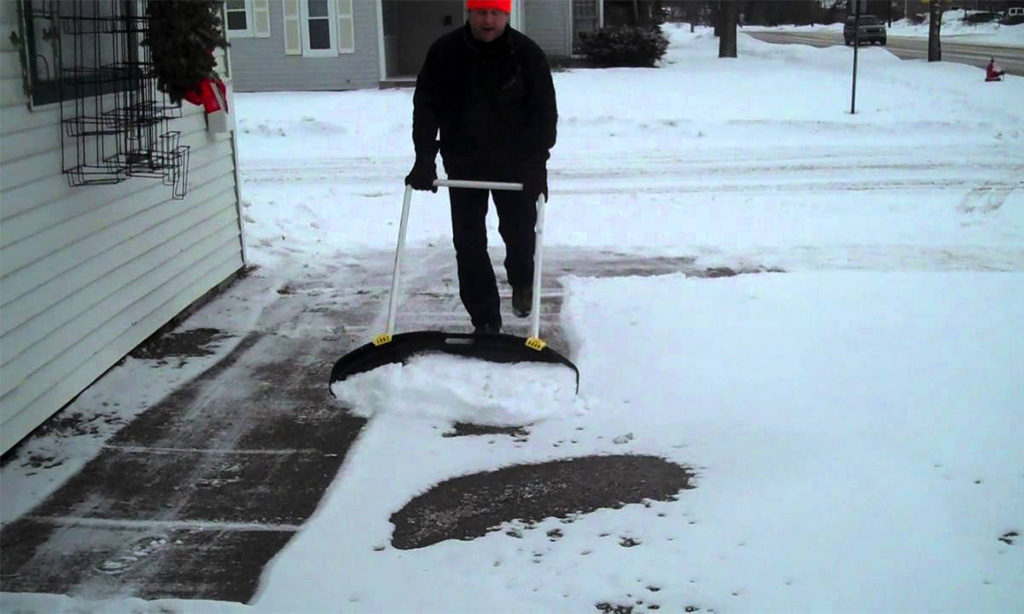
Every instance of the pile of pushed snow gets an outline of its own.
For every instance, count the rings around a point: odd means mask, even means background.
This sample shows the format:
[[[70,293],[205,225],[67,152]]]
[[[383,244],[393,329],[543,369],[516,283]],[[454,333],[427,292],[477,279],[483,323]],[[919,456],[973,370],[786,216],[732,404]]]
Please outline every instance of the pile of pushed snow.
[[[517,363],[497,363],[439,353],[416,355],[405,364],[388,364],[332,384],[331,389],[336,398],[358,415],[366,417],[384,413],[415,417],[439,418],[452,421],[495,426],[521,426],[545,419],[576,414],[584,411],[584,403],[576,395],[576,376],[574,371],[561,364],[527,362]]]

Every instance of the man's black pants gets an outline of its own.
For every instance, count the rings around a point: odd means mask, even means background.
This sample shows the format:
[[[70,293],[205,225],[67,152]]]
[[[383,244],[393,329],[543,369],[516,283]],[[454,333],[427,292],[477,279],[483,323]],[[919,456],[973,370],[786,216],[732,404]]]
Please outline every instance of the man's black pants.
[[[535,229],[537,218],[536,201],[537,195],[529,195],[521,191],[462,189],[449,189],[450,197],[453,238],[456,254],[461,299],[475,327],[488,324],[500,327],[502,323],[498,290],[495,275],[487,250],[486,216],[488,211],[488,196],[492,194],[499,219],[499,232],[506,246],[505,268],[509,284],[515,287],[532,285],[534,265],[533,259],[536,241]]]

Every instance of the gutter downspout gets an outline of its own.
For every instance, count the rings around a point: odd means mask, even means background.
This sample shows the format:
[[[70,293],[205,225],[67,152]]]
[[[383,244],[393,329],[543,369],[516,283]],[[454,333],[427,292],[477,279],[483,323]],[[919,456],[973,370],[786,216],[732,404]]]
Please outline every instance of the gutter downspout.
[[[383,0],[376,0],[376,10],[377,40],[379,71],[379,85],[387,79],[386,68],[386,53],[384,33],[383,12]]]

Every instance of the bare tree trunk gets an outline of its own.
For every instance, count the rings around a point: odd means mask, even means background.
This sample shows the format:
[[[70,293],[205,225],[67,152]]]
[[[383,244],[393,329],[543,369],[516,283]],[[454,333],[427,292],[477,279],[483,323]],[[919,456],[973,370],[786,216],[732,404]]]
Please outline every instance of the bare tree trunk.
[[[928,51],[928,62],[941,61],[941,52],[940,33],[942,14],[941,0],[932,0],[929,4],[929,28]]]
[[[721,5],[720,20],[721,25],[720,32],[719,58],[729,57],[733,58],[737,57],[737,30],[738,2],[726,0]]]

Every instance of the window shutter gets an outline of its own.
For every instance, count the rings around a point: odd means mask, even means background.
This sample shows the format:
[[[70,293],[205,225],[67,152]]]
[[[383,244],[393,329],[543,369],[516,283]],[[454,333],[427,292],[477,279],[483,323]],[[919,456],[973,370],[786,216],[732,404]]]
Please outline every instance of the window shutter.
[[[253,20],[253,35],[257,38],[268,38],[271,36],[269,0],[253,0],[252,6]]]
[[[336,0],[336,8],[338,24],[337,30],[338,38],[338,54],[355,53],[354,32],[354,21],[353,0]]]
[[[286,55],[302,55],[301,18],[299,0],[283,0],[284,14],[284,33],[285,51]]]

